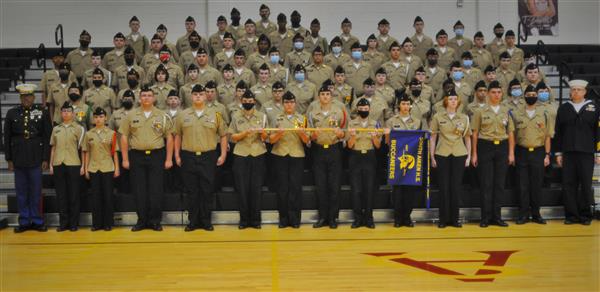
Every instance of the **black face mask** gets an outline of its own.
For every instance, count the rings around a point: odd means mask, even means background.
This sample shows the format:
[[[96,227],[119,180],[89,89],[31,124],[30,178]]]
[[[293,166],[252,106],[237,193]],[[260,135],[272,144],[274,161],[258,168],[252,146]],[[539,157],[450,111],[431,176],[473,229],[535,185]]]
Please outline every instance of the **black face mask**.
[[[132,66],[134,62],[134,58],[130,58],[126,57],[125,59],[124,57],[126,65],[128,66]]]
[[[527,97],[527,96],[524,98],[526,103],[529,105],[534,105],[537,101],[537,96],[533,96]]]
[[[294,27],[295,28],[300,26],[300,20],[296,19],[292,19],[291,21],[292,27]]]
[[[496,32],[494,33],[497,38],[501,38],[502,37],[504,33],[502,32]]]
[[[430,66],[434,66],[437,65],[438,61],[437,59],[427,59],[428,63]]]
[[[415,89],[411,91],[412,95],[415,97],[419,97],[421,93],[421,90],[419,89]]]
[[[358,115],[362,118],[363,118],[363,119],[368,117],[369,115],[369,111],[357,111]]]
[[[235,26],[239,26],[239,23],[241,16],[237,15],[232,15],[231,17],[232,25]]]
[[[78,94],[74,93],[70,93],[69,95],[69,99],[74,102],[75,102],[81,98],[82,97]]]
[[[199,42],[197,41],[191,41],[190,43],[189,41],[191,48],[196,49],[199,47]]]
[[[68,72],[64,73],[66,72],[60,72],[59,75],[60,78],[63,82],[68,80],[69,74]]]
[[[138,81],[134,79],[129,79],[128,78],[127,83],[132,90],[133,88],[137,87],[138,83]]]
[[[131,100],[124,100],[122,101],[122,105],[126,110],[130,110],[133,106],[133,101]]]
[[[94,80],[92,81],[95,87],[100,87],[103,83],[103,81],[101,80]]]
[[[242,107],[245,108],[243,109],[249,111],[250,110],[254,107],[254,103],[242,103]]]
[[[79,41],[81,48],[87,48],[89,46],[90,42],[86,40],[81,40]]]

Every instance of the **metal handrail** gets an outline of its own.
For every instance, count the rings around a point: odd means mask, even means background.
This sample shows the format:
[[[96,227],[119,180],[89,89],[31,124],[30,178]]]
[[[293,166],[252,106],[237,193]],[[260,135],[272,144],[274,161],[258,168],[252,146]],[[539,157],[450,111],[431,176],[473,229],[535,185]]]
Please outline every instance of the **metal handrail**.
[[[523,43],[527,42],[528,37],[526,31],[523,35],[523,29],[525,29],[527,28],[524,22],[520,19],[518,23],[518,32],[517,45],[520,46],[521,44],[521,40]]]
[[[64,41],[63,32],[63,28],[62,24],[60,24],[56,27],[55,32],[55,41],[56,45],[60,45],[61,49],[61,51],[64,55]],[[59,36],[59,32],[60,34],[60,39]]]
[[[42,43],[41,43],[36,51],[36,63],[38,68],[43,66],[43,69],[45,73],[47,71],[46,62],[46,49],[44,44]]]
[[[571,68],[568,64],[567,62],[563,61],[562,60],[558,67],[559,73],[559,104],[562,104],[563,100],[563,87],[564,85],[568,86],[568,82],[564,79],[565,74],[565,70],[562,69],[566,69],[568,73],[568,77],[570,81],[573,77],[573,73],[574,74]]]
[[[536,60],[536,65],[540,65],[540,63],[544,65],[548,64],[548,59],[549,53],[546,47],[544,42],[542,40],[538,40],[535,50]]]

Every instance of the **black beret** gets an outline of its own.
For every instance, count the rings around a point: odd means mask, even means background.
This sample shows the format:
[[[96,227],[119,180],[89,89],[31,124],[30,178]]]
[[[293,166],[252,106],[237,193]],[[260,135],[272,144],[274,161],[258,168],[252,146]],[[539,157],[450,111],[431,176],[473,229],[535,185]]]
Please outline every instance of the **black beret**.
[[[375,85],[375,83],[373,79],[369,77],[363,81],[363,85],[371,86]]]
[[[105,115],[106,117],[106,112],[102,107],[98,107],[94,110],[93,115],[96,116]]]
[[[74,110],[73,109],[73,108],[71,104],[67,101],[65,101],[61,107],[61,110],[66,109]]]
[[[323,53],[323,51],[321,47],[320,46],[316,46],[314,50],[313,49],[313,54],[316,53]]]
[[[274,84],[273,82],[272,89],[284,89],[285,87],[285,85],[279,81],[276,81]]]
[[[139,22],[139,18],[138,20],[137,16],[133,16],[130,20],[129,23],[136,21]]]
[[[195,22],[195,20],[192,16],[188,16],[185,20],[185,22]]]
[[[387,74],[384,68],[382,67],[381,67],[375,72],[376,76],[378,74],[382,74],[386,75]]]
[[[337,74],[345,74],[345,71],[342,66],[338,65],[335,69],[334,73]]]
[[[502,59],[509,59],[511,58],[510,54],[506,51],[505,51],[499,55],[499,59],[501,60]]]
[[[342,26],[344,24],[351,24],[351,22],[348,18],[344,18],[345,19],[341,22]]]
[[[537,92],[536,87],[534,87],[534,86],[530,84],[531,85],[528,85],[525,89],[524,93],[533,92]]]
[[[125,39],[125,35],[124,37],[123,33],[119,32],[115,34],[113,38],[114,39],[118,38]]]
[[[256,25],[254,21],[253,20],[249,18],[245,23],[245,25],[252,24],[252,25]]]
[[[196,92],[204,92],[205,90],[205,89],[202,85],[198,84],[194,85],[191,92],[193,93]]]
[[[243,49],[240,48],[235,51],[234,56],[242,56],[246,57],[244,56],[246,55]]]
[[[230,14],[240,14],[240,11],[236,8],[234,6],[230,12]]]
[[[104,76],[104,72],[100,69],[98,68],[96,68],[94,69],[92,74],[95,75],[99,75]]]
[[[254,94],[250,89],[246,89],[246,90],[242,96],[242,98],[246,98],[246,99],[250,98],[255,99],[255,95]]]
[[[351,49],[362,49],[359,43],[360,42],[355,42],[351,45]]]
[[[151,40],[161,40],[162,42],[162,40],[158,34],[154,34]]]
[[[80,38],[82,36],[86,36],[86,35],[91,37],[91,35],[85,30],[83,30],[80,35]]]
[[[298,40],[296,39],[300,39],[304,40],[304,35],[303,37],[300,33],[296,33],[293,38],[293,41]]]
[[[297,17],[301,16],[299,12],[296,10],[295,10],[291,13],[291,17]]]
[[[407,37],[403,40],[402,45],[403,46],[407,43],[413,43],[411,39],[408,37]]]
[[[135,95],[133,91],[129,89],[128,89],[123,93],[123,97],[130,97],[135,98]]]
[[[502,89],[501,85],[500,84],[497,80],[495,80],[491,82],[490,83],[488,86],[488,91],[492,89]]]
[[[199,69],[197,65],[193,63],[192,63],[188,66],[187,71],[195,70],[198,70]]]
[[[360,98],[357,103],[357,107],[360,106],[370,106],[370,102],[365,98]]]
[[[163,30],[167,31],[167,27],[163,24],[160,24],[157,28],[156,30],[158,31],[159,30]]]
[[[223,36],[223,39],[227,38],[232,39],[233,39],[233,35],[229,32],[225,32]]]
[[[519,86],[521,85],[518,79],[515,78],[509,82],[509,87],[516,86],[518,85]]]
[[[378,25],[388,25],[390,24],[388,20],[384,18],[378,22]]]
[[[437,38],[444,35],[447,36],[449,35],[444,31],[446,30],[442,29],[436,34],[436,38]]]
[[[231,64],[227,64],[223,67],[222,71],[232,71],[234,70]]]
[[[511,36],[513,36],[514,38],[515,34],[513,30],[508,30],[505,35],[506,37]]]
[[[416,18],[414,19],[413,26],[414,24],[414,23],[419,22],[424,22],[422,18],[420,16],[416,16]]]
[[[498,23],[493,27],[494,31],[495,29],[504,28],[502,24],[500,23]]]
[[[286,91],[282,97],[283,100],[295,100],[296,98],[294,94],[289,91]]]
[[[426,53],[427,56],[434,55],[438,55],[438,53],[436,49],[434,48],[430,48]]]
[[[484,38],[484,36],[482,32],[480,31],[479,31],[475,33],[474,38]]]
[[[463,26],[464,27],[463,23],[459,20],[454,24],[453,28],[457,27],[458,26]]]
[[[270,70],[269,66],[265,63],[263,63],[259,68],[259,70]]]
[[[217,18],[217,22],[227,22],[227,18],[226,20],[225,16],[221,15]]]
[[[495,72],[496,68],[491,65],[488,65],[484,70],[484,74],[488,73],[489,72]]]
[[[318,19],[316,18],[311,21],[311,25],[320,25],[320,23]]]
[[[480,88],[486,88],[486,85],[484,81],[482,80],[481,80],[477,82],[474,87],[474,90],[478,90]]]
[[[173,89],[171,90],[170,90],[167,96],[169,97],[172,96],[178,96],[177,90]]]
[[[262,5],[259,7],[259,10],[268,9],[270,8],[264,4],[260,4]]]
[[[279,14],[278,14],[277,18],[277,22],[279,23],[283,23],[287,22],[287,18],[285,14],[281,13]]]
[[[209,89],[216,89],[217,87],[217,83],[213,80],[208,81],[205,85],[205,88],[207,89],[211,88]]]
[[[304,66],[300,64],[297,64],[295,67],[293,72],[304,72],[306,71]]]
[[[240,80],[236,85],[236,89],[247,89],[248,87],[245,82],[246,81]]]
[[[472,54],[468,51],[466,51],[462,53],[461,58],[463,59],[467,58],[465,59],[473,59],[473,58]]]

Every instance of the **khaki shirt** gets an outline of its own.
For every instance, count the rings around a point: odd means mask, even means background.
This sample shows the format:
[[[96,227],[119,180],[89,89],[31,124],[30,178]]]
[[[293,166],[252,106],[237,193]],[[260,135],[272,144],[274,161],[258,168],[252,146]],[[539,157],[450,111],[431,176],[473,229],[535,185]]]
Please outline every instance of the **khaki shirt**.
[[[315,39],[310,35],[309,35],[305,37],[304,46],[304,50],[312,55],[313,51],[318,45],[322,50],[324,55],[328,54],[329,52],[329,48],[327,39],[321,36],[319,36]]]
[[[121,124],[131,110],[127,111],[123,108],[119,108],[121,109],[116,110],[110,118],[108,124],[109,128],[114,129],[112,130],[118,131],[121,125]]]
[[[434,46],[433,40],[429,37],[423,34],[421,39],[420,41],[416,33],[411,37],[411,40],[414,46],[414,50],[413,53],[423,60],[426,60],[426,52],[431,48]]]
[[[96,88],[92,88],[85,90],[81,101],[91,106],[94,111],[98,107],[103,108],[106,112],[108,118],[112,112],[112,108],[117,108],[117,100],[114,91],[110,88],[104,85],[100,86],[102,87]]]
[[[511,56],[511,63],[509,68],[513,71],[515,72],[519,72],[523,67],[524,63],[524,52],[521,48],[514,47],[512,53],[510,53],[509,49],[507,46],[504,50],[500,51],[501,55],[504,51],[508,52]]]
[[[167,101],[168,95],[171,90],[175,90],[175,87],[174,87],[169,84],[165,84],[162,87],[157,84],[154,85],[149,88],[153,91],[155,100],[155,105],[158,109],[165,110],[167,107]]]
[[[169,74],[167,82],[170,85],[175,88],[179,88],[185,84],[185,77],[181,67],[173,63],[168,63],[166,66],[167,71]],[[157,83],[154,78],[155,72],[160,64],[160,63],[154,65],[148,69],[146,77],[146,84],[153,85]]]
[[[124,52],[124,48],[120,50],[114,49],[106,53],[102,59],[102,67],[103,67],[112,72],[113,72],[117,69],[116,68],[120,66],[125,65]]]
[[[305,81],[301,83],[291,82],[286,88],[289,92],[293,93],[296,98],[296,111],[301,114],[305,114],[309,105],[315,98],[317,93],[315,85],[309,81]]]
[[[69,63],[71,67],[72,72],[74,73],[77,78],[84,78],[84,73],[89,69],[93,68],[93,63],[92,65],[91,59],[92,49],[88,48],[82,55],[80,48],[75,48],[68,53],[65,59],[65,63]]]
[[[85,134],[82,146],[82,152],[89,152],[89,159],[88,172],[95,173],[99,171],[103,173],[111,172],[115,171],[112,150],[116,151],[118,147],[118,143],[115,131],[106,127],[100,128],[102,129],[93,128]]]
[[[272,99],[270,99],[270,100],[263,104],[261,108],[261,111],[267,115],[268,123],[274,127],[275,127],[276,123],[276,118],[281,114],[284,112],[283,106],[281,101],[277,102]]]
[[[506,140],[510,132],[514,132],[514,122],[509,113],[509,109],[501,104],[497,114],[493,111],[490,105],[488,105],[474,114],[472,124],[472,130],[478,130],[478,138],[489,141],[497,141]]]
[[[369,98],[363,95],[353,101],[351,106],[350,117],[354,119],[358,118],[357,105],[358,101],[362,98],[366,98],[370,103],[369,119],[375,121],[379,125],[384,125],[385,121],[386,120],[391,117],[393,113],[390,109],[385,101],[381,98],[375,95]]]
[[[136,63],[140,63],[144,55],[148,52],[150,48],[150,44],[148,38],[140,33],[139,32],[136,40],[134,40],[132,33],[131,33],[126,36],[126,43],[133,48],[136,56]]]
[[[228,105],[234,101],[235,97],[236,86],[232,83],[228,84],[224,83],[217,85],[217,90],[218,96],[217,98],[219,102],[225,105]]]
[[[141,62],[140,61],[140,66],[146,71],[151,67],[157,64],[161,63],[158,54],[151,52],[144,55]],[[146,79],[140,79],[143,83]]]
[[[133,89],[132,90],[134,94],[133,108],[134,107],[138,107],[139,105],[140,96],[141,90],[138,86],[137,88]],[[129,88],[124,88],[126,89],[121,89],[117,94],[117,107],[115,108],[121,108],[124,94]]]
[[[344,82],[343,86],[339,86],[335,85],[332,94],[332,99],[336,100],[344,104],[348,107],[350,107],[353,100],[355,99],[356,95],[354,89],[349,85],[345,83]]]
[[[284,67],[278,64],[276,65],[269,64],[269,65],[271,72],[270,79],[270,83],[274,83],[278,81],[285,85],[286,84],[288,83],[289,70],[288,70]]]
[[[395,95],[395,90],[390,86],[386,83],[381,87],[377,87],[376,85],[375,94],[384,100],[385,100],[388,105],[389,108],[390,106],[390,109],[394,109]]]
[[[352,59],[348,54],[342,53],[340,55],[336,56],[332,53],[328,54],[324,57],[324,64],[325,64],[331,67],[334,72],[338,66],[342,66],[342,67],[347,63],[351,63]]]
[[[348,117],[345,108],[336,105],[332,103],[327,111],[323,110],[321,104],[318,103],[307,113],[309,124],[311,128],[339,128],[343,129],[347,127],[348,121]],[[335,144],[341,140],[336,136],[334,131],[323,131],[318,133],[316,143],[325,147]]]
[[[472,119],[475,113],[480,110],[488,104],[486,102],[482,103],[479,103],[479,102],[475,100],[467,105],[467,109],[466,110],[468,115],[470,119]]]
[[[139,83],[143,83],[146,78],[146,74],[144,68],[137,65],[133,65],[132,67],[125,66],[120,66],[115,69],[113,78],[112,79],[112,85],[118,89],[116,90],[128,89],[129,87],[127,80],[127,73],[132,69],[136,71],[139,75]]]
[[[360,43],[360,40],[356,37],[350,34],[348,35],[341,34],[339,37],[341,39],[342,45],[342,52],[347,54],[350,55],[351,53],[351,47],[353,44],[357,42]]]
[[[278,48],[279,50],[280,59],[285,60],[285,56],[292,51],[293,45],[293,41],[292,39],[294,35],[292,32],[288,31],[282,36],[277,29],[276,31],[271,32],[268,36],[271,41],[272,47]]]
[[[309,53],[305,50],[303,50],[299,52],[295,50],[293,50],[293,51],[287,54],[284,60],[284,66],[290,69],[291,73],[297,65],[302,65],[303,67],[307,67],[308,65],[312,63],[312,58],[310,53]]]
[[[185,109],[191,107],[193,103],[192,96],[192,89],[195,85],[202,84],[196,81],[197,82],[189,82],[187,83],[179,89],[179,95],[181,102],[182,107]]]
[[[461,60],[462,54],[467,51],[471,50],[473,46],[473,42],[470,38],[460,37],[456,36],[448,41],[448,47],[453,48],[455,52],[454,57],[455,60]],[[459,41],[461,42],[459,45]]]
[[[186,35],[180,37],[176,42],[176,47],[178,54],[181,58],[184,52],[192,50],[191,49],[191,47],[189,43],[189,33],[184,34]],[[200,36],[199,47],[200,48],[204,48],[207,52],[209,51],[209,47],[207,42],[205,38],[201,37]]]
[[[320,88],[323,83],[324,82],[329,79],[333,79],[333,69],[327,65],[323,64],[319,65],[311,64],[306,67],[307,79],[311,82],[316,86]]]
[[[389,128],[393,130],[421,130],[421,120],[414,117],[412,113],[408,116],[403,116],[399,113],[398,113],[386,121],[386,128]]]
[[[438,66],[444,69],[445,70],[449,70],[450,66],[453,61],[455,61],[455,50],[452,48],[448,46],[445,47],[447,51],[443,52],[442,52],[441,48],[436,45],[435,48],[437,51],[439,56],[438,59]]]
[[[243,24],[242,25],[238,25],[237,27],[230,25],[227,26],[226,30],[232,34],[235,40],[237,40],[241,38],[245,35],[245,28]]]
[[[236,43],[236,48],[238,49],[242,49],[245,53],[247,57],[257,51],[258,47],[257,49],[258,38],[256,35],[251,37],[246,36],[245,34],[243,37],[239,39]]]
[[[234,67],[234,75],[233,73],[234,78],[234,82],[236,85],[239,81],[243,80],[246,84],[246,85],[250,87],[254,86],[255,83],[256,85],[256,78],[253,72],[249,69],[245,67],[238,68]],[[238,70],[240,71],[238,74]]]
[[[494,38],[491,42],[486,45],[486,49],[491,53],[494,66],[498,66],[500,62],[499,57],[502,52],[506,49],[506,44],[503,39],[498,39]]]
[[[224,50],[221,51],[217,53],[214,57],[213,63],[216,69],[220,71],[222,71],[223,67],[229,63],[232,67],[234,64],[234,54],[235,52],[232,48],[231,52],[231,55],[228,57]]]
[[[384,62],[389,60],[389,58],[383,53],[379,51],[367,51],[363,53],[363,60],[369,64],[375,71],[379,69]]]
[[[277,24],[269,20],[265,23],[266,22],[262,22],[262,19],[258,19],[260,20],[256,20],[255,25],[256,23],[256,35],[261,36],[259,35],[264,34],[267,36],[274,31],[276,31],[278,28]]]
[[[435,154],[444,157],[450,156],[451,155],[455,157],[469,155],[463,138],[467,137],[471,135],[471,131],[469,119],[467,115],[460,113],[456,113],[454,117],[450,118],[449,114],[444,111],[434,115],[430,124],[432,134],[438,134],[438,142],[436,146]]]
[[[409,72],[407,78],[408,81],[412,80],[412,79],[415,75],[415,70],[422,66],[425,66],[422,59],[416,55],[411,53],[410,57],[403,53],[401,57],[405,62],[409,64],[408,71]]]
[[[408,96],[413,100],[413,104],[411,106],[411,115],[417,118],[421,119],[421,125],[422,129],[428,129],[428,118],[430,115],[431,108],[431,104],[427,96],[422,94],[418,97],[414,97],[409,91]]]
[[[80,101],[77,105],[72,103],[73,109],[73,121],[80,125],[86,129],[91,128],[93,125],[92,114],[93,111],[91,107],[90,107],[86,104]],[[60,119],[59,123],[62,123],[62,117],[58,116],[60,117]]]
[[[188,67],[192,64],[199,66],[196,60],[197,51],[194,51],[188,50],[184,52],[183,52],[180,57],[178,63],[179,66],[185,74],[187,71]]]
[[[272,84],[269,83],[265,84],[257,83],[257,84],[251,87],[250,89],[254,94],[257,102],[256,107],[257,105],[259,110],[262,106],[264,104],[270,100],[272,100]]]
[[[223,33],[219,32],[217,32],[213,34],[209,37],[208,43],[209,45],[210,51],[208,51],[211,57],[211,59],[213,59],[215,55],[223,50],[223,46],[222,39],[224,35],[225,31]]]
[[[467,82],[466,81],[464,77],[458,86],[458,84],[454,82],[454,88],[458,96],[461,100],[462,105],[467,105],[470,101],[470,100],[473,95],[473,86]],[[442,87],[441,87],[436,95],[436,103],[443,100],[445,94]]]
[[[208,81],[213,81],[218,84],[217,85],[222,83],[223,82],[222,75],[218,70],[213,67],[207,65],[203,68],[199,68],[198,70],[198,74],[197,81],[204,86]]]
[[[431,68],[426,66],[425,70],[426,76],[425,84],[429,85],[432,88],[433,92],[437,94],[442,86],[444,81],[447,80],[446,70],[439,66],[435,66],[435,72],[433,73],[431,72]],[[434,103],[441,97],[436,97],[436,98],[433,103]]]
[[[242,103],[236,100],[228,104],[227,103],[226,109],[229,117],[232,119],[235,114],[243,111]]]
[[[516,74],[513,70],[507,69],[509,70],[503,70],[502,68],[498,67],[496,70],[496,79],[500,84],[502,88],[503,94],[505,97],[506,95],[508,86],[510,82],[514,79],[515,79]]]
[[[351,149],[358,151],[366,151],[374,149],[374,146],[372,140],[371,133],[367,132],[357,131],[356,133],[354,146]],[[350,121],[348,127],[349,129],[354,128],[354,129],[365,128],[377,128],[381,125],[378,121],[374,120],[369,117],[365,120],[359,118],[355,118]],[[350,139],[350,135],[349,132],[346,132],[347,139]]]
[[[381,66],[386,71],[387,75],[387,83],[394,89],[398,89],[404,87],[408,80],[407,80],[409,73],[409,63],[402,61],[396,63],[390,60]]]
[[[476,84],[481,80],[485,80],[483,74],[480,69],[476,68],[472,68],[467,70],[468,69],[463,70],[464,76],[463,81],[467,82],[469,85],[472,90]]]
[[[259,52],[255,52],[250,55],[247,59],[245,66],[251,70],[258,76],[259,70],[260,67],[264,64],[265,64],[269,65],[270,61],[270,59],[269,55],[260,55],[260,53]]]
[[[83,88],[85,89],[92,88],[94,87],[93,80],[93,72],[96,68],[92,68],[85,71],[84,75]],[[114,81],[113,76],[113,72],[109,71],[106,69],[102,67],[97,67],[104,73],[103,84],[107,86],[111,86],[112,85]]]
[[[222,104],[215,100],[211,101],[206,100],[206,107],[221,114],[221,116],[226,126],[229,125],[230,119],[226,106]]]
[[[239,111],[233,114],[231,123],[228,130],[228,134],[236,134],[252,128],[265,128],[268,126],[266,114],[253,110],[248,117],[245,111]],[[261,139],[259,131],[251,134],[241,140],[236,142],[233,153],[236,155],[245,157],[250,156],[257,157],[267,152],[265,144]]]
[[[515,100],[514,98],[510,97],[511,98],[503,99],[501,103],[501,104],[507,107],[509,110],[514,111],[520,110],[520,109],[525,107],[525,103],[523,97],[519,97]]]
[[[273,146],[271,153],[278,156],[287,156],[299,158],[301,157],[305,157],[304,145],[297,132],[287,131],[283,135]],[[277,128],[306,128],[307,124],[307,120],[305,116],[297,113],[290,115],[280,112],[273,120],[272,127]]]
[[[368,63],[362,61],[357,64],[353,62],[347,63],[343,66],[345,71],[346,79],[346,83],[354,88],[356,96],[359,96],[363,94],[364,90],[363,83],[366,79],[370,78],[374,79],[374,71]]]
[[[132,110],[130,112],[122,122],[118,132],[124,136],[129,138],[129,147],[134,150],[142,150],[140,151],[160,149],[165,147],[165,139],[167,135],[171,135],[173,130],[173,122],[169,115],[157,108],[153,108],[147,119],[142,108],[140,107]]]
[[[70,124],[61,123],[53,128],[50,140],[50,145],[55,147],[52,166],[58,166],[63,164],[67,166],[80,166],[81,162],[79,152],[83,138],[85,134],[85,129],[81,126],[75,123],[68,123]]]
[[[47,100],[46,102],[54,106],[53,119],[54,123],[58,124],[62,121],[61,116],[61,108],[64,103],[65,102],[70,100],[68,96],[68,92],[69,84],[61,84],[59,81],[58,83],[54,83],[50,86],[50,90],[48,92]]]
[[[57,70],[49,70],[43,73],[42,79],[40,83],[40,89],[45,93],[47,97],[50,93],[50,88],[53,84],[57,84],[60,83],[60,79],[59,74]],[[78,82],[74,73],[73,72],[69,72],[68,83],[67,81],[68,86],[74,82],[77,84]]]
[[[543,107],[536,107],[534,115],[530,118],[524,107],[516,111],[513,111],[513,115],[516,131],[515,136],[516,144],[522,147],[529,148],[535,148],[544,146],[547,137],[553,138],[554,134],[554,122]]]
[[[473,67],[479,68],[479,69],[483,71],[488,67],[486,66],[494,65],[494,63],[492,55],[489,51],[483,48],[481,49],[473,47],[470,51],[472,55],[473,59]]]
[[[180,113],[175,120],[175,130],[177,134],[181,136],[182,142],[181,149],[187,151],[196,153],[196,155],[216,149],[217,144],[214,142],[226,135],[227,127],[220,113],[211,109],[205,107],[200,116],[199,116],[194,108],[189,108]]]
[[[384,38],[381,34],[377,36],[377,39],[378,47],[379,52],[383,53],[386,59],[389,59],[390,55],[389,49],[392,43],[395,42],[399,44],[401,44],[396,38],[392,37],[389,34]]]

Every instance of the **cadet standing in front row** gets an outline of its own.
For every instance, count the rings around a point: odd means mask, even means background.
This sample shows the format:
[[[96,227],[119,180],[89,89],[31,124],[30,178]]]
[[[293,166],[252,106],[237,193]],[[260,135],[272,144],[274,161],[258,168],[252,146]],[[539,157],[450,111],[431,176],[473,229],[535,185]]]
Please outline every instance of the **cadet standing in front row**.
[[[45,232],[47,228],[40,212],[40,205],[42,182],[42,170],[48,169],[49,151],[49,141],[52,128],[49,113],[42,106],[34,105],[36,85],[31,84],[22,84],[15,87],[20,92],[21,105],[11,108],[5,115],[4,126],[5,158],[8,164],[8,171],[14,171],[17,202],[19,212],[18,225],[14,230],[15,233],[20,233],[30,229]]]
[[[82,149],[84,155],[85,177],[91,181],[92,209],[92,231],[103,229],[110,232],[114,223],[113,190],[113,178],[119,177],[119,162],[117,154],[117,136],[115,131],[105,126],[107,114],[105,110],[98,106],[93,114],[95,127],[86,133],[83,140]]]
[[[168,114],[154,106],[155,99],[153,91],[147,87],[142,87],[140,94],[140,106],[131,111],[123,121],[119,129],[121,136],[122,165],[124,169],[130,169],[131,184],[132,192],[136,199],[136,206],[138,218],[137,223],[131,230],[135,232],[148,228],[158,231],[163,231],[160,223],[162,216],[163,185],[164,179],[164,170],[172,167],[173,140],[172,135],[172,121]]]
[[[177,116],[175,124],[175,162],[180,166],[184,185],[187,192],[191,197],[189,209],[189,222],[185,229],[186,233],[199,228],[209,231],[214,230],[211,220],[211,203],[216,167],[224,164],[227,153],[227,146],[226,125],[222,116],[218,111],[210,108],[206,105],[206,91],[202,85],[195,85],[191,91],[192,106],[186,109]],[[216,149],[215,141],[219,141],[219,153]]]

